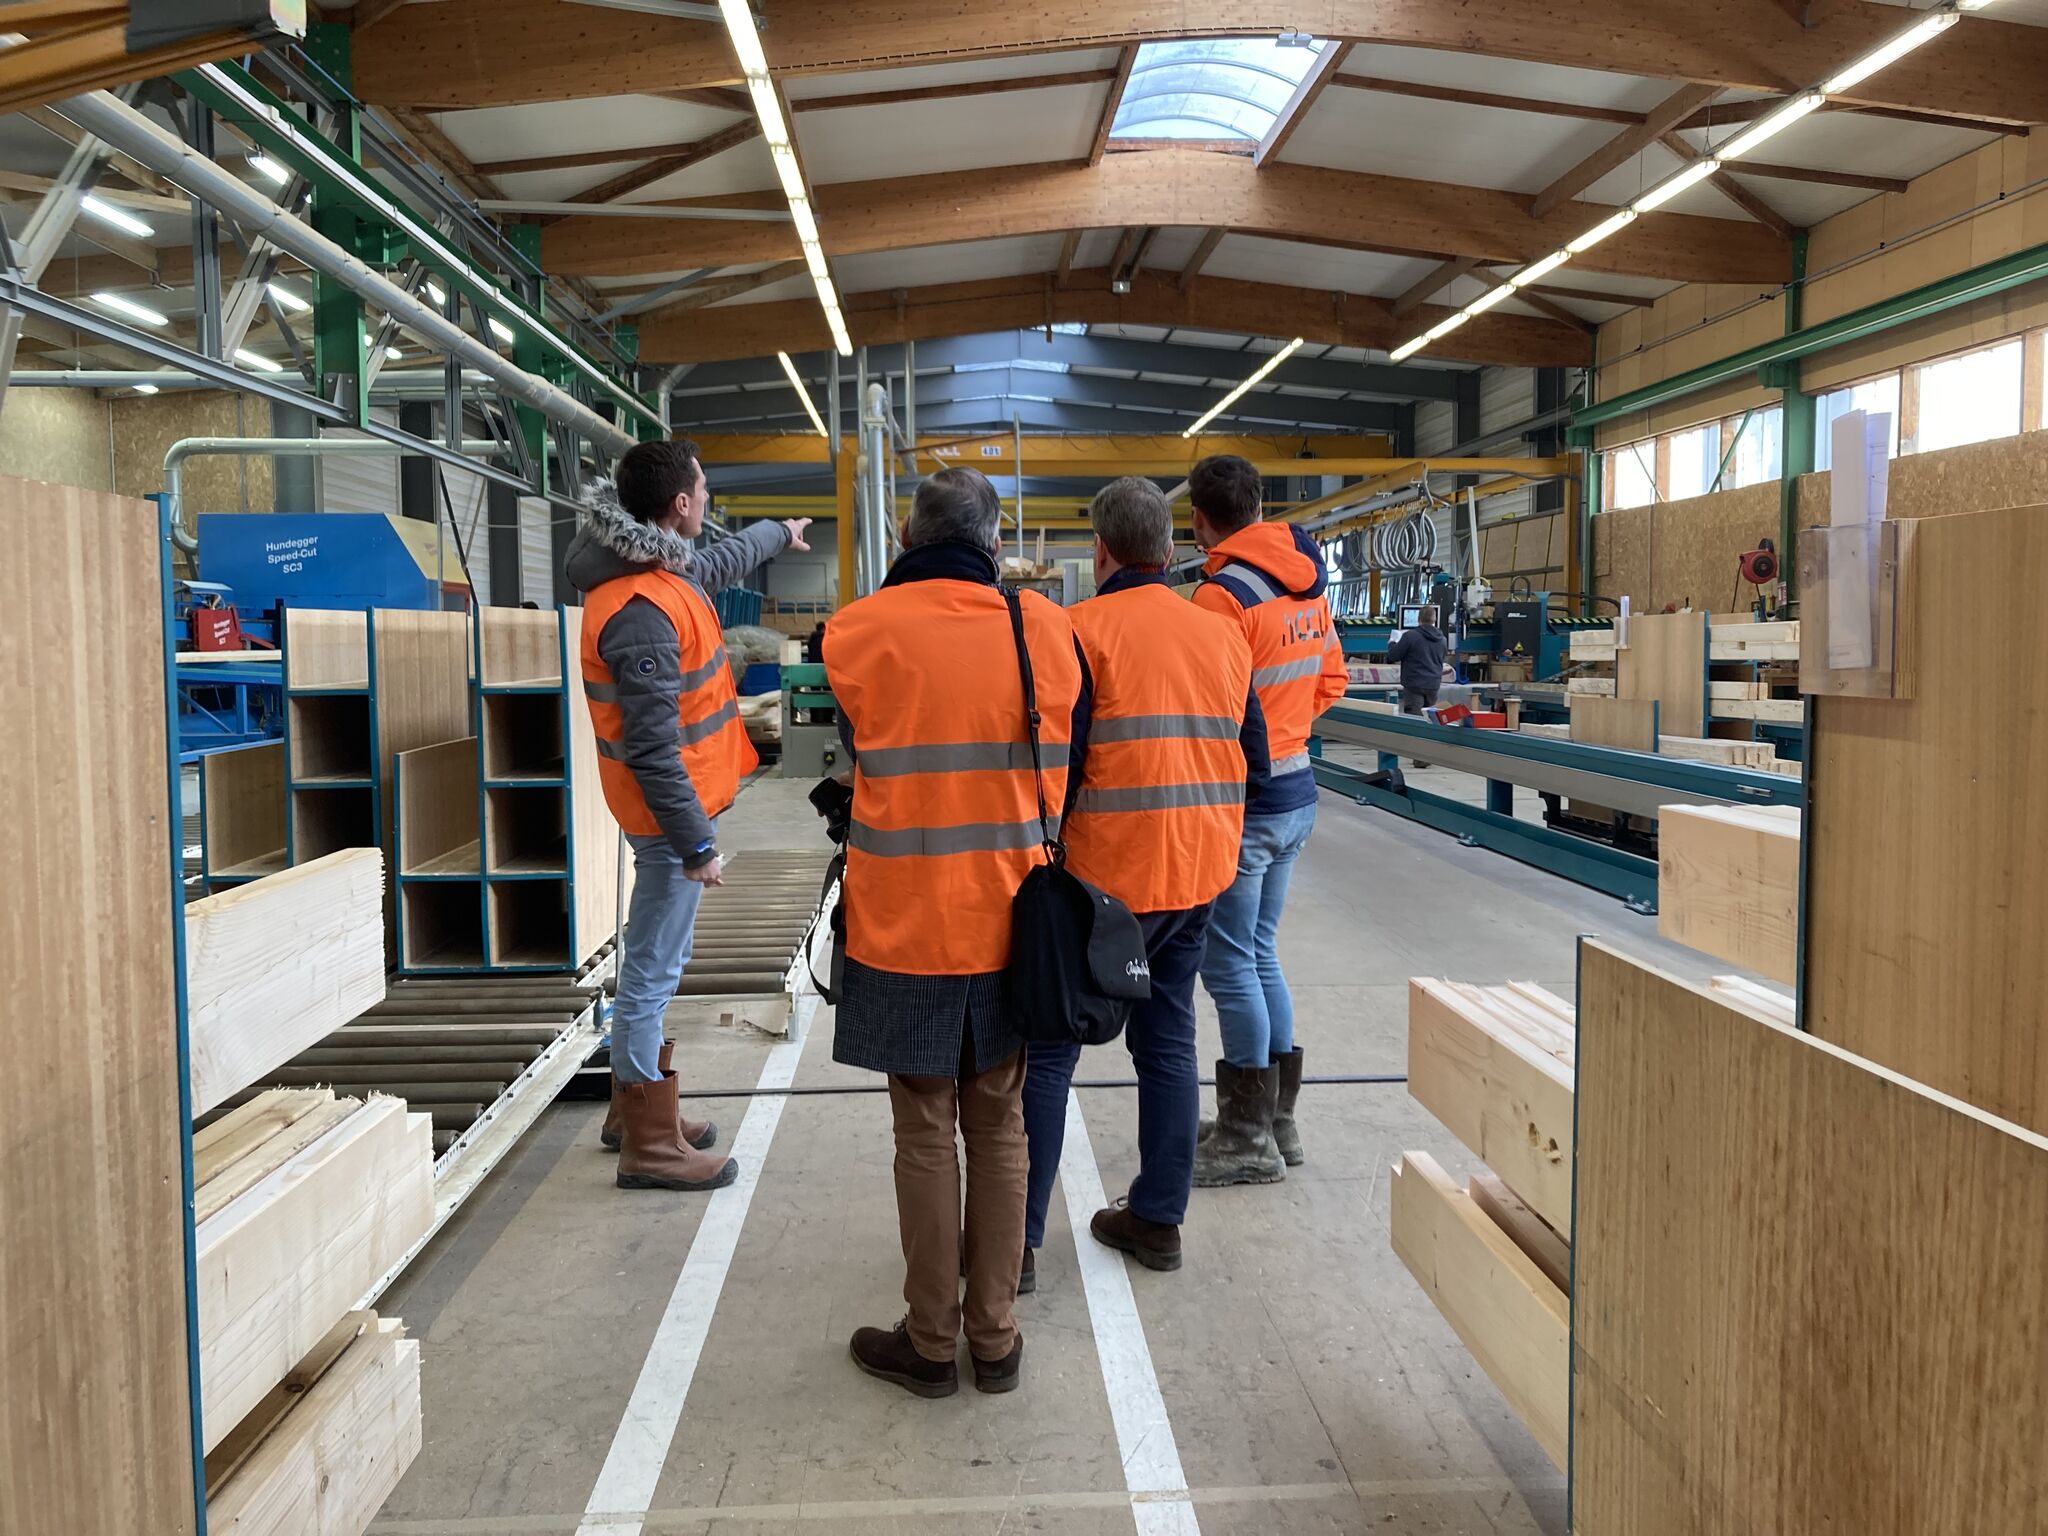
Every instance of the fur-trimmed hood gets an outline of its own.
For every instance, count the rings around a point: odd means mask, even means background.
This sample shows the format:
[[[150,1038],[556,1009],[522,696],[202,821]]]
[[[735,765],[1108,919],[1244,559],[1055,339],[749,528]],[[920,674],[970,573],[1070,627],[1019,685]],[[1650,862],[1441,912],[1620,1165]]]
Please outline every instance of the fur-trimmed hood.
[[[635,519],[623,509],[614,484],[602,479],[585,495],[584,515],[565,556],[565,575],[577,590],[587,593],[608,580],[657,568],[685,577],[691,574],[692,556],[688,542],[670,531]]]

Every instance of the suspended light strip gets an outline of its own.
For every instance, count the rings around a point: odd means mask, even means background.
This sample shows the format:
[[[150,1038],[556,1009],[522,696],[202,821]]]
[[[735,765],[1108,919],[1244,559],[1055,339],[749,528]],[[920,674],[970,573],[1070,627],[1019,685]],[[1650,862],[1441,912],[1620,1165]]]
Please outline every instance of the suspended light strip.
[[[95,303],[152,327],[161,328],[168,325],[168,317],[162,313],[118,294],[107,292],[96,292],[91,297]]]
[[[280,283],[274,281],[266,284],[266,292],[289,312],[298,313],[309,311],[313,306],[299,295]]]
[[[249,368],[268,373],[280,373],[284,371],[282,364],[242,347],[233,353],[234,360]]]
[[[788,352],[777,352],[777,358],[818,434],[829,439],[829,435],[810,394],[797,372]]]
[[[719,0],[719,6],[783,194],[788,202],[803,256],[838,353],[850,357],[853,349],[834,283],[831,279],[815,217],[782,105],[774,87],[749,0]]]
[[[276,185],[282,186],[290,180],[289,172],[280,164],[266,155],[257,152],[249,157],[247,163],[251,169]]]
[[[89,194],[80,198],[79,210],[137,238],[149,238],[155,233],[153,227],[123,210],[95,196]]]
[[[502,344],[509,345],[515,341],[515,334],[511,328],[493,316],[487,319],[488,328],[493,337]]]
[[[1819,86],[1788,98],[1724,143],[1710,155],[1691,162],[1556,251],[1516,273],[1501,287],[1492,289],[1426,331],[1390,351],[1390,360],[1401,363],[1434,341],[1627,227],[1642,214],[1658,209],[1724,168],[1724,162],[1743,156],[1825,104],[1826,97],[1846,91],[1948,29],[1963,13],[1984,10],[1996,0],[1952,0],[1923,14],[1918,22],[1843,68]]]
[[[1219,415],[1272,373],[1284,361],[1305,344],[1305,337],[1296,337],[1275,353],[1251,375],[1235,387],[1182,433],[1183,438],[1192,438]]]

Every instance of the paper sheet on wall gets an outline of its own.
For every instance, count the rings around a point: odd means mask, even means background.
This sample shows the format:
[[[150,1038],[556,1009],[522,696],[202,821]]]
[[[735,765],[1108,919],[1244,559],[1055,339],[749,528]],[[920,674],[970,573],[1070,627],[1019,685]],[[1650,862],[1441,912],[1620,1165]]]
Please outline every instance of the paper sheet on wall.
[[[1869,668],[1875,664],[1876,541],[1878,525],[1884,520],[1888,494],[1890,413],[1856,410],[1838,417],[1831,425],[1832,470],[1829,548],[1827,657],[1830,668]]]

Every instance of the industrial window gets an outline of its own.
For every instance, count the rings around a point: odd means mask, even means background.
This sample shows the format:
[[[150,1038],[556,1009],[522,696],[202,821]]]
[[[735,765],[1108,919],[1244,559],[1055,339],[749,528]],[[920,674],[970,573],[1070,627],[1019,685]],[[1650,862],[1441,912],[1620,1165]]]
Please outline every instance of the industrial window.
[[[1156,138],[1260,141],[1271,128],[1294,91],[1313,65],[1322,43],[1297,33],[1284,42],[1271,38],[1203,39],[1144,44],[1140,47],[1112,125],[1111,138]]]
[[[2023,341],[2016,336],[2004,342],[1911,367],[1905,372],[1902,390],[1902,453],[1926,452],[2014,435],[2022,430]]]
[[[1782,465],[1782,410],[1774,405],[1622,446],[1603,454],[1603,509],[1618,510],[1736,488],[1778,478]]]
[[[1648,505],[1658,499],[1655,467],[1657,454],[1657,440],[1651,439],[1624,446],[1607,454],[1608,483],[1603,505],[1612,511]]]
[[[1889,413],[1892,421],[1890,455],[1897,456],[1901,439],[1901,403],[1900,374],[1893,372],[1819,395],[1816,402],[1815,469],[1824,471],[1832,467],[1832,434],[1835,420],[1855,410]]]
[[[1717,421],[1671,434],[1669,450],[1670,474],[1663,488],[1664,499],[1681,500],[1705,494],[1714,486],[1719,468],[1721,436],[1721,424]]]

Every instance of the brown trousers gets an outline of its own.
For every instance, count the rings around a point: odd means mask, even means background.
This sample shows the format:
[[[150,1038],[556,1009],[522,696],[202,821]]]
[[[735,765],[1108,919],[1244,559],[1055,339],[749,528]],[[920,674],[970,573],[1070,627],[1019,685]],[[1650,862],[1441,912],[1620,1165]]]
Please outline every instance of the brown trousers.
[[[896,1148],[894,1169],[905,1273],[908,1337],[921,1355],[934,1361],[954,1361],[963,1324],[973,1356],[988,1362],[1007,1358],[1015,1342],[1014,1304],[1023,1251],[1028,1155],[1020,1101],[1026,1058],[1022,1052],[988,1071],[951,1077],[889,1076]],[[956,1122],[966,1150],[965,1234],[966,1290],[963,1308],[960,1289],[962,1214],[960,1162],[955,1140]]]

